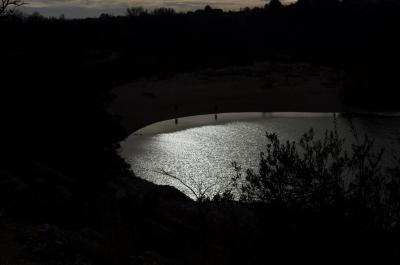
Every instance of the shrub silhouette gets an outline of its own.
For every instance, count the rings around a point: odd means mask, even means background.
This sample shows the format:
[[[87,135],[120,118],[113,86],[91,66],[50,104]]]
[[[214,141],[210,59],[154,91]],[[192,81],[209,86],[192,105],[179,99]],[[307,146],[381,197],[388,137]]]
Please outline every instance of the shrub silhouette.
[[[259,202],[287,207],[296,207],[318,211],[340,205],[342,211],[361,221],[366,221],[365,225],[394,229],[393,224],[397,224],[399,207],[398,199],[399,193],[399,166],[385,170],[382,161],[384,150],[375,151],[374,141],[366,136],[361,141],[355,132],[356,143],[352,144],[350,150],[346,150],[345,140],[340,137],[336,129],[330,131],[326,131],[322,139],[315,139],[315,132],[311,129],[297,142],[281,142],[275,133],[266,133],[268,142],[265,153],[261,153],[258,171],[247,169],[244,173],[241,166],[236,163],[232,163],[236,173],[232,179],[234,188],[239,190],[239,200],[243,202]],[[393,227],[388,227],[389,223]]]

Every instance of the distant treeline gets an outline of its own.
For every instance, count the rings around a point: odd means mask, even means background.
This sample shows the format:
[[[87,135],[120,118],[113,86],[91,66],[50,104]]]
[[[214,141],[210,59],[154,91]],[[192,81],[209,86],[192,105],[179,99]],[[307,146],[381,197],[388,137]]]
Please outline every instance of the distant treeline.
[[[46,18],[36,14],[27,17],[19,14],[0,18],[1,39],[0,44],[0,80],[3,121],[2,119],[3,147],[8,160],[14,155],[20,159],[36,159],[69,174],[79,171],[79,175],[107,175],[105,168],[115,168],[115,161],[109,158],[115,154],[116,144],[123,134],[118,125],[118,120],[106,113],[106,107],[112,98],[110,91],[112,87],[141,77],[154,76],[161,78],[180,72],[231,65],[251,64],[256,61],[283,60],[290,62],[303,61],[340,68],[346,72],[346,80],[343,94],[348,103],[370,108],[398,108],[396,93],[399,81],[400,42],[398,36],[400,25],[400,5],[395,1],[371,1],[301,0],[295,4],[284,6],[274,0],[263,8],[248,8],[235,12],[227,12],[209,7],[193,12],[177,13],[170,9],[159,9],[149,12],[141,8],[129,8],[126,16],[113,16],[104,14],[97,18],[80,19]]]
[[[189,71],[204,67],[238,64],[247,64],[255,61],[276,59],[297,60],[304,60],[346,68],[358,69],[362,72],[368,71],[375,73],[397,66],[399,41],[396,34],[400,25],[399,13],[400,5],[396,1],[336,0],[301,0],[294,4],[284,6],[277,0],[273,0],[263,8],[246,8],[239,11],[225,11],[207,6],[202,10],[179,13],[169,8],[160,8],[150,11],[140,7],[128,8],[125,16],[113,16],[105,13],[96,18],[78,19],[46,18],[37,13],[29,16],[18,14],[2,22],[2,35],[7,37],[8,54],[40,52],[41,59],[48,54],[70,54],[78,61],[90,63],[114,62],[121,66],[117,72],[119,80],[127,80],[147,74],[167,74],[182,71]]]

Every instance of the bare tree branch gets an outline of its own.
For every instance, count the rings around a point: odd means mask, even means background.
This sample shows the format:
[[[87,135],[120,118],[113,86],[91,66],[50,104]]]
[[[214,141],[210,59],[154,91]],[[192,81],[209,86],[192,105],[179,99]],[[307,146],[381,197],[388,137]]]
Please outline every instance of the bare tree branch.
[[[11,14],[19,7],[26,4],[23,0],[0,0],[0,16],[10,15]]]
[[[176,180],[182,184],[184,186],[197,198],[198,198],[198,194],[197,193],[194,189],[179,178],[175,176],[170,173],[169,173],[164,170],[160,170],[162,171],[155,171],[158,173],[169,177]]]
[[[197,201],[200,201],[206,197],[208,191],[215,187],[216,185],[215,183],[210,185],[204,186],[203,183],[199,183],[192,178],[193,177],[188,176],[189,180],[193,182],[192,185],[191,185],[180,178],[164,170],[159,170],[154,172],[164,175],[173,179],[177,181],[183,185],[185,187],[193,194]],[[197,191],[191,186],[193,185],[196,187]]]

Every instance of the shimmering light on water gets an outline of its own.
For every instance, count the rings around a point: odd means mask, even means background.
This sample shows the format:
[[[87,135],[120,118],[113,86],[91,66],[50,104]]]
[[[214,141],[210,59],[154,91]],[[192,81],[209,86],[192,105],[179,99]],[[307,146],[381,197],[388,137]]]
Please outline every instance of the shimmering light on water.
[[[296,141],[313,126],[318,138],[322,135],[326,129],[334,129],[333,114],[313,113],[231,113],[219,115],[216,121],[214,115],[205,115],[183,118],[178,120],[178,125],[172,120],[154,124],[138,131],[127,138],[121,145],[121,155],[131,164],[136,175],[157,184],[174,186],[193,197],[190,191],[177,181],[159,172],[164,171],[168,172],[179,178],[194,189],[204,189],[210,187],[210,195],[225,188],[234,173],[231,163],[235,160],[244,167],[256,169],[258,165],[260,152],[264,150],[266,142],[265,132],[276,132],[282,140]],[[368,134],[376,139],[377,144],[386,148],[388,154],[396,152],[399,146],[400,128],[400,117],[381,118],[373,117],[359,117],[352,119],[360,135]],[[351,132],[348,119],[339,116],[337,120],[338,130],[341,136],[349,140],[354,139]]]

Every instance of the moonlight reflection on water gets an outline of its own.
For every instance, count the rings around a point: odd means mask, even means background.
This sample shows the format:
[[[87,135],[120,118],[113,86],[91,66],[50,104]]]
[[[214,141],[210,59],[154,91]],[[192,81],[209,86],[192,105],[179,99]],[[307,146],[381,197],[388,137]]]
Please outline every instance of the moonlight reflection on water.
[[[265,150],[266,141],[265,132],[276,132],[282,141],[296,141],[311,128],[315,129],[316,137],[321,137],[326,129],[334,129],[333,114],[319,113],[230,113],[218,115],[218,120],[212,115],[205,115],[182,118],[178,120],[178,126],[173,119],[148,126],[131,135],[121,143],[121,154],[129,163],[137,176],[161,185],[172,185],[185,192],[188,196],[193,197],[188,188],[178,181],[159,172],[166,171],[177,177],[195,189],[199,188],[204,190],[209,187],[208,196],[225,189],[234,173],[231,163],[236,161],[245,168],[257,169],[258,165],[260,152]],[[400,117],[360,117],[352,119],[359,135],[367,134],[376,139],[376,145],[385,147],[387,155],[393,153],[399,148]],[[347,118],[339,116],[337,120],[339,135],[349,142],[354,139]]]

